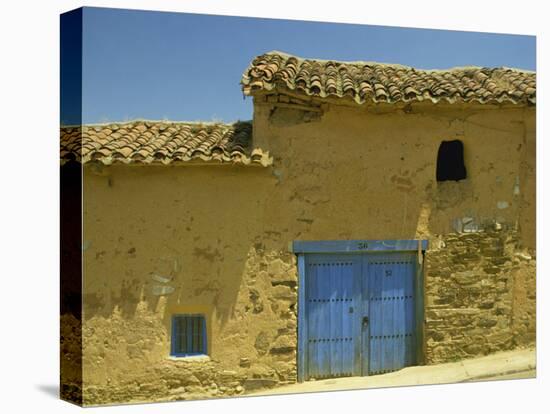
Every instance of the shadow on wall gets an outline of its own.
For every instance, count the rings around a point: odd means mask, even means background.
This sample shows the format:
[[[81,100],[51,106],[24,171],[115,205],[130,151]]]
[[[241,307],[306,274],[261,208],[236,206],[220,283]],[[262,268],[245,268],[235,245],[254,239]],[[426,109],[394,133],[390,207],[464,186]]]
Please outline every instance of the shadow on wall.
[[[388,175],[356,174],[367,161],[358,156],[356,169],[337,162],[330,157],[292,163],[289,159],[277,160],[274,170],[231,166],[175,167],[90,166],[85,168],[84,302],[86,319],[96,316],[108,317],[116,311],[126,318],[133,318],[140,303],[145,303],[150,312],[159,312],[160,297],[167,297],[166,309],[178,305],[215,307],[217,316],[222,324],[232,317],[247,269],[247,257],[253,245],[261,243],[266,252],[286,251],[289,241],[297,240],[429,238],[431,231],[437,233],[453,232],[453,219],[476,215],[467,208],[477,206],[471,180],[437,182],[435,159],[418,169],[392,169]],[[296,147],[295,151],[307,153],[308,143],[286,136],[281,138]],[[366,148],[358,147],[359,155]],[[386,151],[395,152],[393,146]]]
[[[257,236],[263,232],[263,203],[269,182],[264,171],[256,168],[212,167],[183,167],[179,169],[164,167],[135,168],[121,166],[101,169],[89,168],[85,174],[84,297],[85,319],[97,317],[109,318],[114,312],[129,320],[144,306],[151,313],[163,312],[166,323],[171,309],[216,308],[216,315],[222,325],[232,317],[239,292],[243,284],[250,249],[258,240]]]
[[[338,189],[339,194],[326,193],[309,181],[298,179],[313,172],[318,183],[330,182],[331,168],[303,163],[300,167],[289,169],[290,175],[273,191],[274,178],[269,172],[247,169],[222,171],[207,167],[190,167],[179,170],[163,167],[149,168],[114,167],[85,174],[84,292],[85,319],[101,316],[107,319],[115,312],[128,319],[133,318],[139,306],[144,303],[150,313],[165,311],[165,323],[168,311],[179,306],[215,308],[217,317],[222,325],[234,315],[239,293],[246,282],[243,278],[255,276],[261,269],[247,269],[247,263],[251,250],[287,254],[288,243],[293,240],[354,239],[369,238],[390,239],[427,237],[433,208],[439,207],[422,199],[427,196],[434,198],[434,191],[427,189],[420,193],[413,192],[411,180],[400,177],[391,180],[396,190],[379,195],[377,203],[362,203],[366,194],[359,194],[352,179]],[[163,310],[159,309],[161,297],[166,297]]]
[[[134,318],[139,307],[145,303],[149,312],[156,313],[164,308],[164,319],[168,320],[171,308],[193,309],[216,308],[216,315],[222,324],[233,315],[234,307],[246,273],[246,264],[251,244],[233,244],[232,250],[224,252],[220,249],[209,247],[198,247],[177,254],[166,252],[161,259],[152,258],[145,252],[143,262],[158,262],[149,266],[149,271],[143,266],[143,274],[138,274],[139,270],[133,267],[133,263],[128,258],[117,265],[127,267],[121,279],[106,282],[105,290],[95,291],[85,290],[84,298],[85,320],[98,316],[107,318],[117,311],[125,320]],[[138,259],[139,254],[136,248],[130,255]],[[89,271],[87,278],[95,278],[95,272]],[[182,262],[191,264],[187,269],[182,266]]]

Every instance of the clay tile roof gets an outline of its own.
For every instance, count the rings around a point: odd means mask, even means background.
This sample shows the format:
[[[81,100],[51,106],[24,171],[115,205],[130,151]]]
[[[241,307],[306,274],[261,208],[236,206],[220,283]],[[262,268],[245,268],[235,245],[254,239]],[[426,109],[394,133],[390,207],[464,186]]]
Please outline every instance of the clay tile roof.
[[[94,161],[110,164],[114,163],[169,164],[198,161],[268,166],[273,162],[268,152],[252,148],[252,122],[237,122],[233,124],[168,122],[162,121],[138,121],[97,125],[69,126],[61,127],[60,136],[60,155],[62,163],[72,159],[83,163]]]
[[[286,91],[319,98],[348,98],[361,105],[368,101],[390,103],[430,100],[434,103],[445,101],[451,103],[462,102],[530,104],[536,104],[536,73],[507,68],[462,67],[445,70],[422,70],[404,66],[371,62],[344,62],[304,59],[276,51],[272,51],[255,58],[243,74],[241,81],[243,92],[247,95],[252,95],[257,91]]]

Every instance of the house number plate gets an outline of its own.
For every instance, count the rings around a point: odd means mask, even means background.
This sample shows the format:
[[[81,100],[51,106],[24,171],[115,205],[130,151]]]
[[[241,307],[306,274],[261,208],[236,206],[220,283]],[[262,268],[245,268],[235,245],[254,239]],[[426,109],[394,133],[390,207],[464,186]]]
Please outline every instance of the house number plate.
[[[368,243],[366,242],[358,242],[358,249],[362,250],[367,249],[368,249]]]

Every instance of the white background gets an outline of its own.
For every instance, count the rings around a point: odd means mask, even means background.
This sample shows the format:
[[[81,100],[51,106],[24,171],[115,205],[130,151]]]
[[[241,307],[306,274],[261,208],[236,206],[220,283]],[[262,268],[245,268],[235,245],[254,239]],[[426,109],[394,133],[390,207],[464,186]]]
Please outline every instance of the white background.
[[[548,146],[543,114],[549,110],[544,98],[548,97],[548,14],[542,1],[488,1],[472,0],[451,1],[397,0],[352,2],[347,0],[300,2],[295,0],[207,1],[132,0],[122,1],[3,1],[0,16],[0,100],[2,104],[0,134],[0,277],[0,407],[1,412],[54,413],[76,412],[79,408],[57,399],[58,368],[59,250],[58,130],[59,104],[59,14],[81,5],[324,21],[537,35],[538,115],[537,183],[538,239],[537,275],[538,283],[538,379],[340,392],[278,397],[262,397],[95,408],[86,411],[145,413],[232,412],[352,412],[493,413],[548,412],[549,378],[548,315],[548,252],[546,240],[549,207],[544,189],[548,173]]]

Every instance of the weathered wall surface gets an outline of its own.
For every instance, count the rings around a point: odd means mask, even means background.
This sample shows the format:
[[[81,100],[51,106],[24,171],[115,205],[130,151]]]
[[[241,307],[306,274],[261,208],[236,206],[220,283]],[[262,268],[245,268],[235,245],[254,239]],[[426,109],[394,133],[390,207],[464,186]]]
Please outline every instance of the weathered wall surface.
[[[255,105],[254,125],[256,145],[269,150],[276,160],[272,169],[219,166],[158,167],[117,166],[100,168],[87,165],[84,186],[84,289],[83,356],[84,404],[96,404],[121,401],[185,399],[242,394],[248,390],[296,381],[296,264],[287,247],[291,240],[352,239],[398,239],[429,238],[432,242],[451,233],[447,248],[436,249],[425,258],[429,318],[426,349],[429,362],[448,360],[460,355],[472,355],[502,348],[524,336],[530,342],[534,333],[534,265],[516,265],[513,253],[510,262],[484,252],[501,234],[479,239],[464,247],[463,236],[455,235],[457,218],[464,225],[498,222],[508,235],[512,230],[516,251],[534,252],[534,131],[527,126],[535,114],[530,110],[504,109],[500,112],[452,107],[426,112],[369,113],[363,109],[331,106],[322,116],[312,118],[294,110],[280,111],[262,103]],[[208,357],[183,359],[169,358],[170,315],[183,312],[201,312],[207,316]],[[460,183],[435,183],[436,154],[441,140],[460,139],[464,142],[468,179]],[[453,335],[451,324],[443,338],[436,333],[438,314],[461,315],[456,309],[475,309],[473,326],[458,326]],[[469,336],[469,328],[489,333],[505,345],[481,345],[480,349],[468,348],[456,335]],[[490,291],[495,298],[491,309],[470,295],[476,289],[462,282],[470,270],[480,280],[471,284]],[[482,251],[471,263],[450,251],[476,247]],[[516,329],[510,340],[496,336],[506,329]],[[173,292],[162,295],[154,294],[161,286]],[[444,291],[460,292],[446,301]],[[504,318],[512,319],[510,328],[504,328]],[[450,262],[442,270],[439,263]]]
[[[518,248],[518,234],[514,231],[488,229],[482,232],[463,234],[448,234],[435,240],[430,251],[426,253],[425,292],[426,301],[425,306],[426,362],[430,364],[453,361],[510,349],[535,342],[535,298],[536,294],[535,271],[535,258]]]
[[[449,105],[445,107],[421,106],[398,110],[393,108],[379,109],[377,114],[363,107],[330,106],[319,119],[309,121],[306,112],[287,109],[260,102],[255,105],[254,122],[256,145],[269,149],[275,159],[274,172],[279,181],[276,191],[270,194],[273,204],[288,200],[287,210],[273,209],[266,212],[266,222],[277,225],[282,221],[285,228],[297,228],[300,237],[335,238],[412,238],[416,235],[441,234],[454,232],[454,219],[468,217],[479,223],[490,220],[521,226],[522,243],[531,248],[535,246],[534,224],[534,180],[535,152],[534,108],[504,108],[497,110],[471,106]],[[442,141],[460,139],[464,145],[464,155],[468,178],[459,182],[437,183],[435,178],[438,148]]]
[[[427,304],[426,357],[428,363],[442,362],[535,343],[535,108],[501,108],[497,110],[480,107],[455,105],[434,109],[422,105],[369,113],[364,108],[320,105],[324,113],[291,110],[277,105],[273,96],[255,106],[254,126],[257,146],[268,147],[275,157],[274,173],[279,180],[278,191],[270,194],[273,205],[280,198],[293,201],[288,207],[294,214],[278,209],[265,223],[285,223],[281,228],[296,228],[300,232],[293,237],[305,239],[399,239],[428,238],[432,246],[426,257],[426,300]],[[454,139],[463,141],[467,179],[459,182],[437,182],[435,172],[440,141]],[[440,241],[449,246],[439,249]]]
[[[149,168],[117,167],[103,169],[87,168],[85,178],[84,247],[84,313],[83,340],[84,404],[95,404],[127,401],[204,398],[210,396],[233,395],[263,387],[295,381],[296,279],[295,259],[285,248],[268,251],[262,241],[264,204],[270,180],[267,169],[216,167]],[[206,314],[209,358],[171,359],[169,342],[171,314],[189,312]],[[154,293],[161,286],[174,291],[163,296]]]

